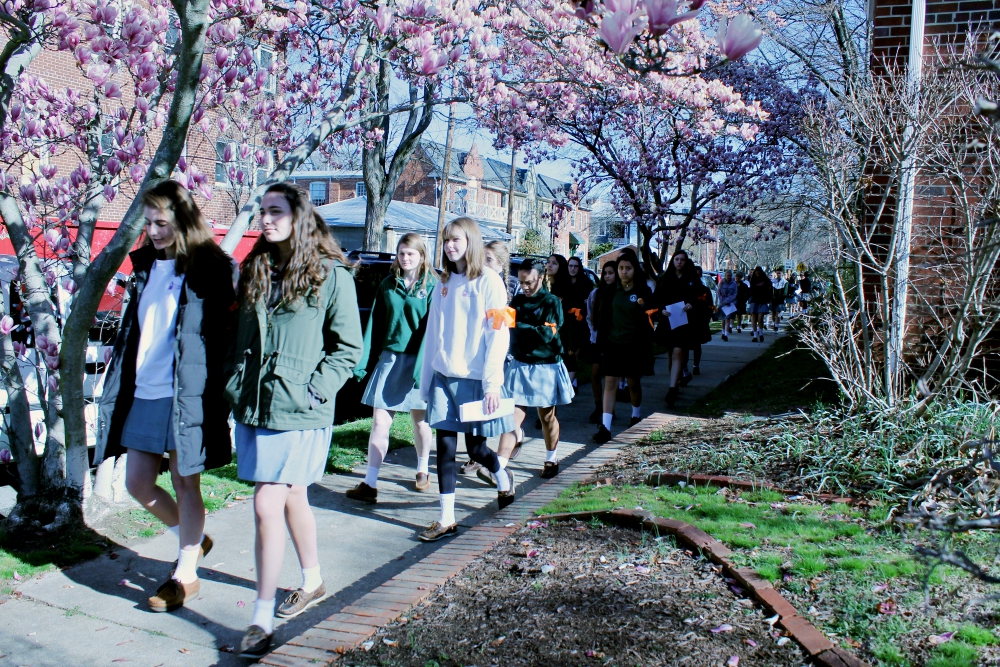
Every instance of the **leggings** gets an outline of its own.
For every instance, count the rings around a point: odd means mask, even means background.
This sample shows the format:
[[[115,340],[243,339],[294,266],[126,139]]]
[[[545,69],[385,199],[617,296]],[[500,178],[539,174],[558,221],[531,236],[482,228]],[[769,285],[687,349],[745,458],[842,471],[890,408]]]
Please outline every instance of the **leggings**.
[[[457,467],[455,458],[457,450],[457,432],[437,429],[437,469],[440,494],[454,494],[457,478]],[[466,448],[470,459],[482,465],[495,474],[499,471],[501,466],[496,454],[486,444],[486,438],[482,436],[477,436],[465,433]]]

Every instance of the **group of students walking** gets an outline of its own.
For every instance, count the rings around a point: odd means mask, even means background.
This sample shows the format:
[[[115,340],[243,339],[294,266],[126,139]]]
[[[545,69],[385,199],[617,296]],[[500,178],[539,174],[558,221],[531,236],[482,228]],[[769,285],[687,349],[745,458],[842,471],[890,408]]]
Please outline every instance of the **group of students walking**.
[[[747,278],[740,272],[726,271],[718,286],[718,308],[723,314],[722,341],[728,341],[728,336],[732,335],[734,323],[739,334],[743,330],[743,317],[749,317],[749,327],[752,333],[751,342],[763,342],[767,326],[766,317],[770,314],[770,326],[776,333],[782,317],[781,312],[788,312],[792,315],[802,312],[807,308],[813,296],[813,283],[806,271],[799,273],[798,278],[790,271],[783,272],[777,267],[769,278],[763,268],[756,266]]]

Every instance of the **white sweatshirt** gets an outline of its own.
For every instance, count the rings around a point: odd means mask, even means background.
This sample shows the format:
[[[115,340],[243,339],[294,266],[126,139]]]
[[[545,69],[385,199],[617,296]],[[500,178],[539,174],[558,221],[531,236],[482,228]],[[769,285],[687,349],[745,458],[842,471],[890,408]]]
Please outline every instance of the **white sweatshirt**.
[[[452,274],[447,282],[438,284],[429,308],[421,373],[420,392],[423,399],[427,401],[434,372],[453,378],[482,380],[484,393],[499,393],[504,381],[504,363],[509,347],[509,330],[506,325],[494,330],[492,318],[487,318],[487,310],[507,308],[507,291],[502,279],[496,272],[484,268],[483,275],[471,281],[464,275]]]
[[[135,397],[148,400],[174,397],[174,352],[176,313],[184,277],[175,275],[175,260],[156,260],[150,271],[147,283],[139,299],[138,310],[140,333],[136,362]]]

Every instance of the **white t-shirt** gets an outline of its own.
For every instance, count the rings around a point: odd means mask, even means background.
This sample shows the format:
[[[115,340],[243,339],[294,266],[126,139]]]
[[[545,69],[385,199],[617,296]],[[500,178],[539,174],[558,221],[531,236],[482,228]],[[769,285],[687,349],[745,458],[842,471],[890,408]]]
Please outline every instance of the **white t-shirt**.
[[[149,278],[139,301],[139,318],[140,336],[136,364],[136,386],[134,396],[141,399],[151,400],[172,397],[174,393],[174,349],[177,308],[184,277],[175,275],[175,261],[171,260],[156,260],[150,271]]]

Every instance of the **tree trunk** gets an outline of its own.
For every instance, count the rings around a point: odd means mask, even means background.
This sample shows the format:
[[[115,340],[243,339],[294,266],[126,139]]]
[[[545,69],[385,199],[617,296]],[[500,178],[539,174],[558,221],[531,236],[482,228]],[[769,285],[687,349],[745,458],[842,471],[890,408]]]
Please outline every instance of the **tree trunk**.
[[[514,208],[516,186],[516,174],[517,152],[516,147],[512,147],[512,152],[510,178],[508,192],[507,220],[506,229],[507,235],[512,235],[513,228]]]
[[[21,482],[18,490],[18,500],[26,499],[34,496],[39,492],[39,472],[40,464],[35,448],[30,416],[30,407],[19,366],[16,360],[10,335],[0,337],[0,349],[3,359],[0,369],[6,376],[7,401],[9,414],[6,430]],[[0,289],[0,314],[9,314],[2,291]]]
[[[442,267],[443,237],[446,215],[447,200],[449,192],[449,179],[451,164],[453,137],[455,124],[454,103],[449,106],[449,117],[446,138],[446,142],[442,175],[438,217],[438,226],[435,253],[435,266]]]

